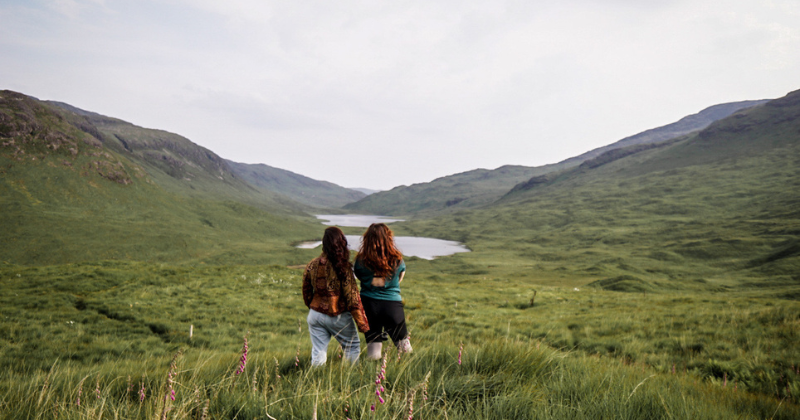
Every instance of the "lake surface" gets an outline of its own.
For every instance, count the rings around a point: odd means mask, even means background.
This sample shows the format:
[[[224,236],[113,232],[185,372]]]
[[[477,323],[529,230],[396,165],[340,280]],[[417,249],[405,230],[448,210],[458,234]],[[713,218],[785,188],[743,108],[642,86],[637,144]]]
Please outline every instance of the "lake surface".
[[[463,252],[471,252],[468,248],[459,242],[425,237],[396,236],[394,241],[404,256],[414,256],[429,260],[439,256],[445,256]],[[389,223],[402,220],[382,216],[366,215],[316,215],[318,219],[324,220],[323,224],[328,225],[358,227],[367,227],[373,223]],[[354,251],[359,248],[361,241],[361,235],[346,235],[349,248]],[[321,246],[321,241],[300,243],[297,248],[311,249]]]

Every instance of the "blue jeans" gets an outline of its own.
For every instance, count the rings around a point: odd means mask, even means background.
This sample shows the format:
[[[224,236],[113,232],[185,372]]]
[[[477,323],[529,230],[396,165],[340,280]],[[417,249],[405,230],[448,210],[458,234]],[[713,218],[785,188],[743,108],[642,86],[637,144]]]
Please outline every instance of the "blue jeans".
[[[337,316],[330,316],[311,309],[307,318],[312,346],[311,359],[312,366],[321,366],[325,364],[327,357],[327,348],[332,336],[335,337],[342,347],[344,352],[344,359],[351,362],[357,362],[360,352],[360,339],[352,316],[348,311]]]

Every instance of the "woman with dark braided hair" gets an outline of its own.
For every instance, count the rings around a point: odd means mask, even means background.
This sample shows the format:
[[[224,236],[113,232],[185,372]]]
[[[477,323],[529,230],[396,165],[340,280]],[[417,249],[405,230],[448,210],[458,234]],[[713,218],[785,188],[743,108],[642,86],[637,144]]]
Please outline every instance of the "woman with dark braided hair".
[[[371,225],[363,235],[361,246],[354,263],[355,276],[361,281],[361,298],[369,324],[369,331],[364,335],[367,342],[367,358],[376,359],[381,358],[382,342],[390,337],[400,353],[406,353],[412,350],[405,322],[405,318],[399,284],[404,278],[406,267],[401,253],[395,245],[393,233],[385,223],[376,223]]]
[[[311,366],[320,366],[325,364],[327,357],[327,348],[332,336],[336,338],[343,348],[345,361],[357,362],[360,352],[360,343],[358,331],[366,333],[369,327],[361,302],[353,273],[347,241],[342,231],[337,227],[329,227],[325,230],[322,242],[322,254],[309,263],[304,272],[302,289],[304,302],[310,310],[307,319],[312,346]]]

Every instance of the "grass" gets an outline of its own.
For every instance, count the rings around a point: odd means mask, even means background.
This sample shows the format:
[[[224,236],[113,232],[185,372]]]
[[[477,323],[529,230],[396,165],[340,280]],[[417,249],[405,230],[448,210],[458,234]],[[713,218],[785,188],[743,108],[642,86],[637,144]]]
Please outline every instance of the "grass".
[[[346,418],[345,407],[349,407],[350,418],[371,418],[370,405],[378,404],[377,418],[406,418],[413,393],[415,418],[774,418],[795,418],[800,412],[795,400],[800,390],[800,351],[796,347],[800,307],[795,301],[776,301],[747,290],[735,293],[623,293],[566,285],[543,285],[533,279],[514,280],[482,274],[450,274],[461,255],[432,261],[411,258],[403,292],[414,353],[399,360],[393,349],[388,352],[385,404],[377,403],[374,386],[377,364],[364,360],[354,367],[342,366],[335,346],[330,347],[329,364],[320,370],[310,368],[310,348],[300,290],[301,270],[277,266],[220,266],[196,267],[116,261],[41,267],[4,265],[0,271],[0,339],[2,343],[0,385],[0,418],[154,418],[163,413],[170,362],[180,352],[175,373],[176,401],[167,400],[167,418],[200,418],[207,404],[207,418],[310,418],[316,406],[319,418]],[[242,375],[235,375],[245,333],[249,342],[249,360]],[[428,401],[422,399],[424,377],[428,376]],[[147,397],[140,403],[138,392],[143,382]],[[463,345],[463,365],[457,365],[459,345]],[[81,407],[75,405],[79,388],[83,395]]]
[[[403,295],[415,354],[399,359],[389,351],[383,404],[374,415],[376,362],[363,361],[354,367],[342,366],[333,347],[326,368],[311,370],[300,288],[301,267],[320,251],[292,248],[294,242],[318,238],[324,228],[307,216],[276,212],[236,199],[242,191],[216,194],[223,185],[209,179],[201,192],[188,193],[165,171],[151,175],[122,153],[103,151],[52,115],[44,117],[50,130],[23,138],[31,142],[6,145],[0,154],[0,256],[0,418],[204,418],[311,418],[316,410],[318,418],[407,418],[411,399],[416,418],[701,418],[798,418],[800,297],[799,148],[794,120],[781,117],[780,109],[794,107],[792,99],[718,123],[696,136],[558,174],[516,190],[492,206],[393,225],[397,235],[432,236],[465,242],[474,252],[428,261],[410,257]],[[249,338],[249,359],[243,375],[236,375],[244,335]],[[60,149],[48,149],[43,141],[66,141]]]

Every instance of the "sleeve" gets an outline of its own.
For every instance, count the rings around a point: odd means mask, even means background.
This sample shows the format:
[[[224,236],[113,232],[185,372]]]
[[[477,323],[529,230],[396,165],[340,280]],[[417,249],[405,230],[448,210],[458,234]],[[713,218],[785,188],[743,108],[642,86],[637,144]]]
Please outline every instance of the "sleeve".
[[[305,271],[303,276],[302,289],[302,293],[304,302],[307,307],[310,307],[311,302],[313,298],[314,293],[312,281],[312,263],[308,264]]]
[[[342,291],[347,303],[347,308],[356,323],[358,330],[363,333],[369,331],[369,326],[356,284],[356,281],[353,274],[349,274],[342,287]]]
[[[354,263],[354,272],[357,279],[363,282],[366,282],[372,279],[371,278],[372,272],[364,266],[357,257]]]

